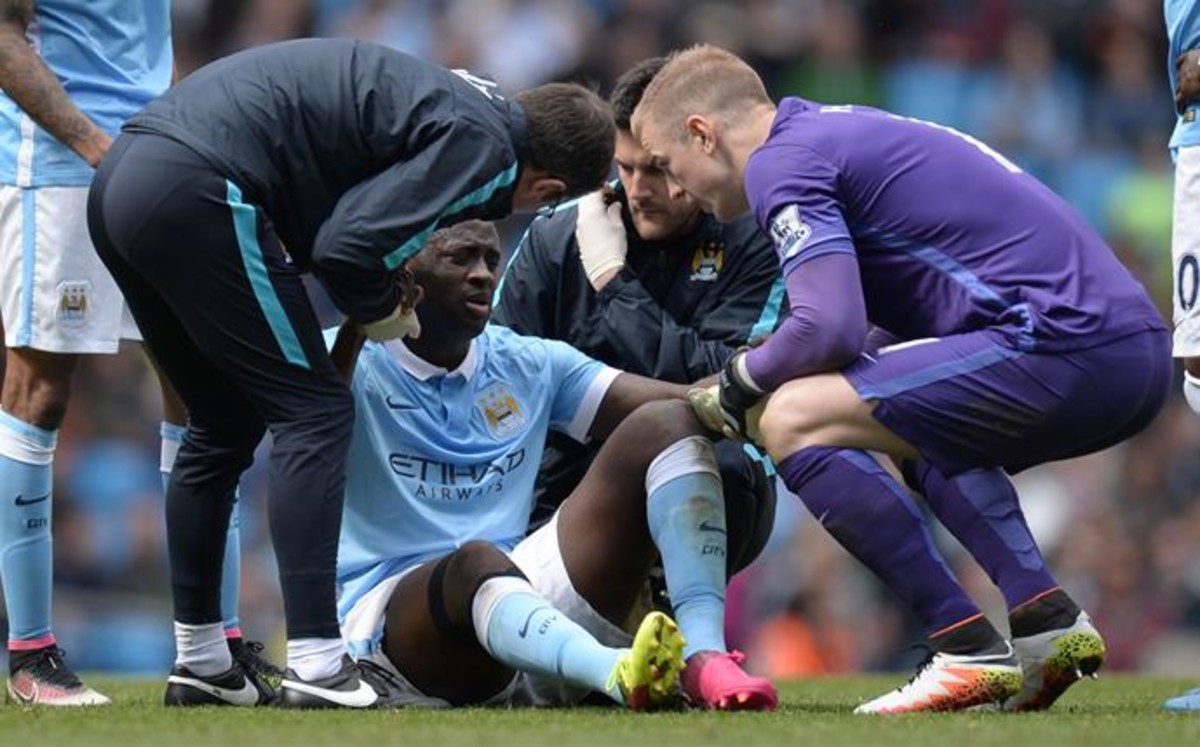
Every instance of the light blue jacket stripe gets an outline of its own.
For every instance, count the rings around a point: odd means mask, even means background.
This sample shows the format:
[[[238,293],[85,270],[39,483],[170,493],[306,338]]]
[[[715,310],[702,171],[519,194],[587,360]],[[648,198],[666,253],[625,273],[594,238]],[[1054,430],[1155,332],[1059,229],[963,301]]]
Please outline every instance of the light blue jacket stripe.
[[[537,215],[529,224],[505,265],[505,270],[500,279],[493,296],[493,305],[499,305],[504,284],[510,269],[525,245],[527,239],[534,225],[539,221],[547,219],[552,216]],[[573,207],[578,203],[581,198],[577,197],[556,206],[555,212]],[[615,184],[615,181],[609,184]]]
[[[417,253],[423,248],[429,237],[438,227],[444,217],[461,211],[467,208],[486,203],[499,190],[513,183],[517,178],[519,164],[515,163],[482,186],[446,206],[433,222],[413,236],[398,248],[383,258],[384,264],[388,270],[394,270],[406,260]]]
[[[773,332],[780,317],[783,303],[786,296],[786,284],[784,279],[781,275],[775,281],[771,288],[759,318],[750,331],[747,342],[768,335]]]
[[[17,337],[17,346],[29,346],[32,341],[35,287],[36,241],[36,191],[26,188],[21,190],[22,226],[22,300],[23,310]]]
[[[257,236],[256,207],[243,203],[240,189],[227,179],[227,201],[232,213],[235,233],[246,272],[257,300],[276,339],[287,361],[302,368],[312,370],[293,327],[271,283]]]

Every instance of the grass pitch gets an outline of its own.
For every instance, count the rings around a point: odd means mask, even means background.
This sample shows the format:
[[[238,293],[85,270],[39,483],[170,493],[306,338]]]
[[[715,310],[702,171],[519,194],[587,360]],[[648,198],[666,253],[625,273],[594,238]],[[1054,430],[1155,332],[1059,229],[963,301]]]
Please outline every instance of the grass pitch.
[[[170,711],[160,706],[163,681],[88,677],[88,681],[114,698],[115,706],[101,710],[49,711],[0,706],[0,745],[135,747],[143,745],[179,745],[185,747],[253,745],[367,747],[374,745],[478,745],[482,746],[661,745],[740,747],[771,745],[836,747],[842,745],[918,745],[922,747],[1014,747],[1082,745],[1087,747],[1155,745],[1200,745],[1200,715],[1167,714],[1159,709],[1162,700],[1200,682],[1107,675],[1075,686],[1050,712],[1038,714],[969,713],[882,717],[853,716],[854,705],[902,682],[903,676],[814,679],[781,683],[781,707],[770,714],[675,713],[637,714],[601,708],[562,710],[488,710],[364,712],[286,712],[269,709],[208,708]]]

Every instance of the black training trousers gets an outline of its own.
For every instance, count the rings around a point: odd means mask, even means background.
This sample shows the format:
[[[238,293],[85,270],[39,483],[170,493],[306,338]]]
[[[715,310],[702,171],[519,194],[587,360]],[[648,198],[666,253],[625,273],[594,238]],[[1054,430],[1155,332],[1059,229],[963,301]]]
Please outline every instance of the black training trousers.
[[[149,350],[186,405],[190,420],[167,487],[166,516],[175,621],[192,624],[219,623],[222,559],[233,490],[267,429],[273,437],[269,466],[269,522],[279,570],[289,638],[338,637],[335,598],[335,568],[343,499],[345,460],[353,423],[353,398],[327,355],[320,328],[295,269],[289,262],[266,216],[238,187],[197,154],[176,141],[153,134],[125,133],[115,142],[97,172],[88,200],[88,223],[94,245],[122,291]]]

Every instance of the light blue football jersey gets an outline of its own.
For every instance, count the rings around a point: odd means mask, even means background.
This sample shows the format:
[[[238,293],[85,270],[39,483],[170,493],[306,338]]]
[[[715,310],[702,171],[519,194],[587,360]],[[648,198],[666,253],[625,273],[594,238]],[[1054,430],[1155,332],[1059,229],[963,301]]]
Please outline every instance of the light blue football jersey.
[[[469,540],[482,539],[511,550],[526,534],[533,503],[534,484],[549,428],[583,441],[604,394],[618,373],[562,342],[518,335],[505,327],[490,326],[473,343],[465,362],[450,373],[413,355],[401,341],[365,344],[352,381],[357,416],[347,464],[345,503],[338,558],[339,612],[343,615],[378,582],[410,566],[446,554]]]
[[[1166,23],[1169,44],[1168,57],[1168,72],[1172,95],[1174,90],[1176,75],[1175,62],[1179,55],[1200,45],[1200,2],[1196,0],[1164,0],[1164,15]],[[1193,104],[1185,115],[1178,118],[1170,143],[1172,151],[1181,146],[1194,146],[1200,143],[1200,122],[1195,121],[1200,115],[1200,104]]]
[[[173,60],[170,25],[170,0],[37,0],[35,18],[26,32],[29,40],[79,109],[115,138],[122,123],[166,89],[171,81]],[[0,183],[21,186],[82,186],[90,183],[93,171],[82,159],[33,122],[12,99],[0,92]]]

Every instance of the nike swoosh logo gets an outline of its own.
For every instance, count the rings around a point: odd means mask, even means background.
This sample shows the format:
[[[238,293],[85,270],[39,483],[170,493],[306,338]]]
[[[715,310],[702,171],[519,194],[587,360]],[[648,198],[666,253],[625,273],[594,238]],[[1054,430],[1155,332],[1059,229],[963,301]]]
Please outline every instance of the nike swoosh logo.
[[[713,525],[707,520],[703,520],[698,526],[698,530],[706,532],[713,532],[723,534],[727,534],[726,529]]]
[[[242,706],[253,706],[258,704],[260,697],[259,692],[247,678],[243,677],[241,688],[236,690],[217,686],[200,679],[178,675],[170,675],[168,679],[170,683],[183,684],[208,693],[230,704]]]
[[[20,506],[27,506],[36,504],[47,500],[51,495],[48,493],[38,498],[26,500],[19,494],[15,500],[15,505]]]
[[[405,411],[418,409],[418,406],[414,404],[410,404],[395,400],[389,395],[385,397],[385,404],[391,409]]]
[[[522,626],[518,631],[519,637],[523,639],[526,637],[532,619],[535,614],[546,607],[537,607],[528,614]]]
[[[10,679],[9,687],[9,691],[15,698],[19,702],[23,704],[34,704],[40,691],[36,682],[31,680],[29,682],[29,693],[21,692],[19,685]]]
[[[300,692],[306,693],[341,706],[355,708],[364,708],[372,706],[379,700],[379,696],[371,686],[364,681],[360,679],[356,691],[341,691],[319,687],[298,681],[285,679],[280,686]]]

